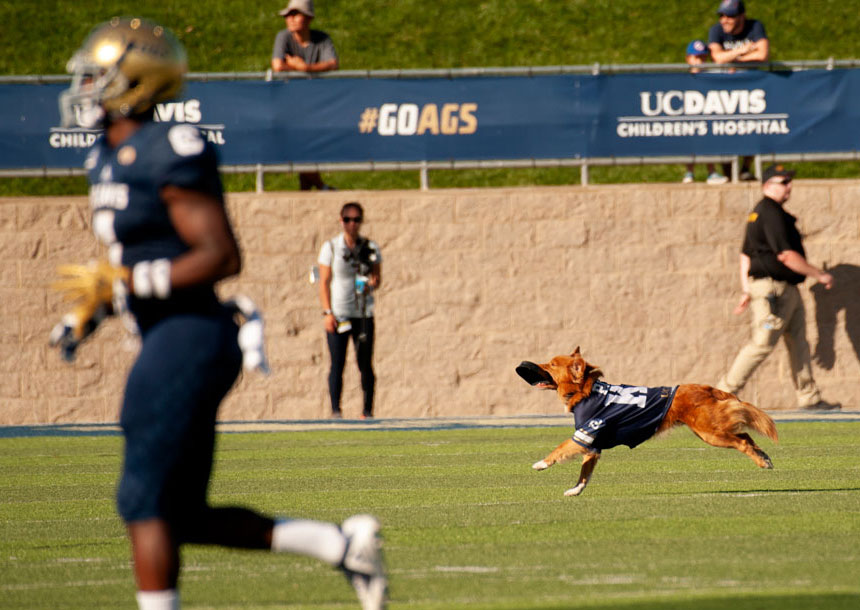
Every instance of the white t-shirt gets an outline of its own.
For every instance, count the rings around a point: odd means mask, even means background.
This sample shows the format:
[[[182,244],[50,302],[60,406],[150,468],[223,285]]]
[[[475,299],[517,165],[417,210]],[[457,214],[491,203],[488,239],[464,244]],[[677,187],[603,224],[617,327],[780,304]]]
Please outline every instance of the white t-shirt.
[[[356,257],[358,250],[351,251],[346,244],[344,235],[341,234],[323,243],[318,258],[318,264],[330,267],[332,271],[331,292],[331,308],[336,318],[340,319],[361,317],[360,305],[356,296],[355,285],[356,272],[353,261],[348,259]],[[374,299],[373,292],[368,285],[366,293],[365,317],[372,317],[374,310]],[[377,257],[376,264],[381,264],[382,260],[381,251],[378,245],[373,241],[362,237],[376,253]]]

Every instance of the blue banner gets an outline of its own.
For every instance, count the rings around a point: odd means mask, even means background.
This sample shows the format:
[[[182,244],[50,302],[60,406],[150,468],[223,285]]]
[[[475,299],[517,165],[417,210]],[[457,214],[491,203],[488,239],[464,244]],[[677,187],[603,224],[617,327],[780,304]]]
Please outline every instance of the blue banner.
[[[189,83],[182,100],[157,106],[156,120],[195,123],[209,140],[219,145],[223,164],[522,159],[728,154],[839,152],[858,150],[860,142],[860,70],[810,71],[773,73],[752,71],[729,74],[641,74],[480,77],[445,79],[320,79],[281,81],[217,81]],[[100,134],[97,130],[59,127],[58,95],[66,85],[50,84],[0,85],[0,168],[80,168],[88,149]]]
[[[860,109],[854,101],[860,93],[860,70],[767,73],[751,71],[733,74],[619,75],[600,77],[601,109],[588,143],[588,157],[705,154],[747,154],[830,152],[855,151],[860,143]]]

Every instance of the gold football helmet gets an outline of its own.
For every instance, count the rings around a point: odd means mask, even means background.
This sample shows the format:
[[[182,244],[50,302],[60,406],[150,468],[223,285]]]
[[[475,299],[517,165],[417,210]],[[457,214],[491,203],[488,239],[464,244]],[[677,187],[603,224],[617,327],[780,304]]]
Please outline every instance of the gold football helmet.
[[[157,103],[171,100],[179,94],[187,67],[187,56],[182,45],[169,30],[151,21],[139,18],[114,17],[111,21],[95,26],[84,43],[67,64],[67,71],[73,75],[71,87],[60,95],[60,108],[63,127],[100,127],[106,118],[132,117],[150,111]]]

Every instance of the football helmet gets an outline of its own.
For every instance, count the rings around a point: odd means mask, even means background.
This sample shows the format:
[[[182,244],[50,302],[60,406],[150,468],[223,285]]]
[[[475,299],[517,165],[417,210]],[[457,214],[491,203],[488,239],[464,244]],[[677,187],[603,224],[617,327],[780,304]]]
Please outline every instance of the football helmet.
[[[116,17],[95,27],[80,48],[68,62],[67,71],[73,75],[71,87],[60,95],[59,103],[63,127],[80,126],[90,128],[103,127],[105,119],[137,116],[152,110],[156,103],[172,100],[179,94],[187,67],[187,57],[183,46],[168,29],[149,20],[139,18]]]

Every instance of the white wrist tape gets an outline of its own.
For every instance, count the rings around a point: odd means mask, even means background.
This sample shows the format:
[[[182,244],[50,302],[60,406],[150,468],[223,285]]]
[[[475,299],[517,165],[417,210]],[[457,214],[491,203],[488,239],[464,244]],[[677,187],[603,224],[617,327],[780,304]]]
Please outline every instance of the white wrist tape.
[[[267,376],[270,372],[265,350],[264,326],[261,313],[253,301],[245,295],[238,295],[224,304],[234,309],[245,319],[240,326],[238,334],[238,343],[243,355],[243,366],[246,371],[259,370]]]
[[[171,290],[170,276],[171,264],[170,259],[159,259],[151,261],[142,261],[134,265],[132,271],[132,282],[134,295],[139,298],[153,298],[166,299],[170,296]]]

